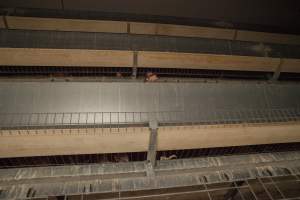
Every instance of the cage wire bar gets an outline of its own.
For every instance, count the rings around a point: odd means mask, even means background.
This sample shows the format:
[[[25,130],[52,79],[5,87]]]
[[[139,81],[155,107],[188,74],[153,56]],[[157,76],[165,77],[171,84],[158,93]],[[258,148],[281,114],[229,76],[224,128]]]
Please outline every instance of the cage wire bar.
[[[117,129],[127,127],[148,127],[149,122],[153,117],[158,122],[160,126],[171,126],[194,125],[207,125],[230,124],[238,124],[275,123],[299,122],[300,118],[300,109],[239,109],[223,110],[219,109],[212,112],[203,111],[199,110],[191,112],[176,111],[156,112],[73,112],[51,113],[0,113],[0,124],[1,130],[40,129],[51,129],[59,128],[63,129],[86,128],[113,128]]]
[[[42,197],[34,197],[35,193],[34,189],[28,191],[26,198],[22,198],[23,200],[36,199],[48,200],[55,199],[59,199],[59,197],[64,197],[61,199],[87,199],[91,200],[98,199],[108,200],[127,199],[152,198],[169,198],[181,196],[186,198],[193,197],[200,197],[204,200],[215,200],[219,199],[226,200],[232,199],[239,200],[299,200],[300,196],[299,188],[300,186],[300,182],[299,175],[293,175],[289,176],[274,176],[251,179],[238,180],[230,182],[210,183],[204,183],[198,186],[185,186],[181,192],[181,188],[173,188],[166,192],[150,191],[136,191],[131,192],[131,196],[125,192],[118,192],[109,196],[112,198],[106,197],[104,194],[101,199],[101,193],[96,193],[90,192],[79,194]],[[137,194],[144,192],[146,194],[139,195]],[[285,183],[289,188],[283,187]],[[283,178],[283,182],[279,180]],[[134,192],[138,193],[134,196]]]
[[[135,77],[144,78],[148,72],[155,73],[159,79],[167,79],[165,78],[179,79],[179,80],[183,78],[196,80],[194,79],[198,78],[213,78],[224,79],[228,78],[233,79],[246,79],[269,80],[272,76],[272,72],[256,72],[246,71],[248,72],[241,71],[219,70],[190,69],[168,68],[143,68],[103,67],[49,67],[45,66],[41,67],[35,66],[28,66],[25,68],[21,66],[2,66],[0,69],[0,77],[28,77],[32,78],[35,76],[64,78],[97,77],[107,77],[114,78],[113,81],[120,81],[129,80],[134,73]],[[292,73],[287,77],[285,72],[284,75],[279,77],[285,80],[300,78],[296,73]]]

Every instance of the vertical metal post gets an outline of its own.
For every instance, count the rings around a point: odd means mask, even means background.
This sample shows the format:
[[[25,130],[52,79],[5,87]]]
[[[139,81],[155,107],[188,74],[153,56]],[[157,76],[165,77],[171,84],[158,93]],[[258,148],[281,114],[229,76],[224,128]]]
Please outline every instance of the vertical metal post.
[[[65,8],[64,2],[65,1],[61,0],[61,9],[64,10]]]
[[[149,141],[149,145],[147,155],[147,162],[146,167],[148,176],[149,175],[154,175],[153,167],[154,168],[156,164],[156,162],[157,138],[158,123],[156,119],[152,118],[149,123],[150,132]]]
[[[9,29],[8,22],[7,24],[7,19],[5,15],[2,16],[5,28],[5,29]]]
[[[137,75],[138,60],[138,53],[139,52],[135,51],[133,53],[133,61],[132,74],[132,78],[135,79],[136,79]]]
[[[280,76],[282,66],[283,62],[283,60],[281,57],[280,60],[279,64],[275,70],[272,77],[272,81],[277,81]]]

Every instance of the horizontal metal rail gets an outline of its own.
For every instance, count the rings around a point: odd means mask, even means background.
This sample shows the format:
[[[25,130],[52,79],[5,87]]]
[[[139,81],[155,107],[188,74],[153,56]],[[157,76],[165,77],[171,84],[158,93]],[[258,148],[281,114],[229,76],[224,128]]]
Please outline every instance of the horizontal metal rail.
[[[300,121],[300,109],[259,109],[227,110],[221,110],[221,109],[214,112],[204,112],[200,111],[188,112],[177,111],[155,112],[76,112],[54,113],[0,113],[0,124],[1,130],[18,129],[38,129],[59,128],[63,129],[74,128],[115,128],[138,127],[147,127],[150,120],[153,116],[157,120],[160,126],[185,125],[204,125],[227,124],[260,123],[270,123],[287,122]]]

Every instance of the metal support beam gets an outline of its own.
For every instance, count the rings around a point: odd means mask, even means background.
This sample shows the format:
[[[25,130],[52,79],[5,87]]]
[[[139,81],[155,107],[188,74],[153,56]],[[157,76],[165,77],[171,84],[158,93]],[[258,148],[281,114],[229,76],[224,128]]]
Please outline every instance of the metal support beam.
[[[151,119],[149,123],[150,130],[149,143],[147,158],[148,163],[152,164],[151,165],[148,169],[150,168],[150,170],[152,165],[152,168],[155,167],[156,162],[157,140],[157,136],[158,124],[157,120],[153,119]]]

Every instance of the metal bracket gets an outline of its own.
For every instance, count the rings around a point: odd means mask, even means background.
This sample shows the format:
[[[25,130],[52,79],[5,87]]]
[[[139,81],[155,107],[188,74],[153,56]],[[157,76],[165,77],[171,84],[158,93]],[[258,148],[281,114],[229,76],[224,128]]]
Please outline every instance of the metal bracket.
[[[157,120],[153,119],[149,121],[149,126],[151,130],[157,130],[158,128],[158,124]]]
[[[154,168],[150,161],[146,160],[148,161],[145,163],[146,174],[148,177],[152,177],[156,175],[155,174]]]

